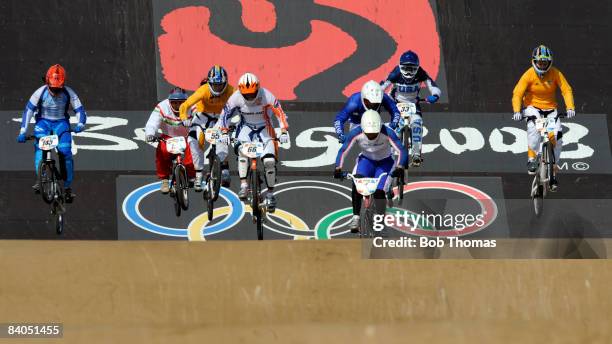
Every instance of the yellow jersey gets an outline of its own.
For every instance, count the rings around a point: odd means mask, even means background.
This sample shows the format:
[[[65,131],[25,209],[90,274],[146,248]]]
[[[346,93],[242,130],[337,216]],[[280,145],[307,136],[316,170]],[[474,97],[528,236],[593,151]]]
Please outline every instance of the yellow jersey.
[[[197,89],[180,107],[179,112],[181,120],[187,119],[188,108],[189,110],[195,104],[198,112],[220,114],[229,97],[234,93],[234,89],[229,83],[223,93],[218,96],[214,96],[210,91],[210,88],[208,84],[204,84]]]
[[[521,111],[522,105],[526,106],[532,106],[541,109],[557,109],[556,91],[559,87],[567,109],[575,109],[573,95],[571,87],[561,72],[556,67],[552,67],[545,73],[542,78],[538,76],[533,68],[529,68],[522,76],[516,85],[513,91],[512,104],[514,113]]]

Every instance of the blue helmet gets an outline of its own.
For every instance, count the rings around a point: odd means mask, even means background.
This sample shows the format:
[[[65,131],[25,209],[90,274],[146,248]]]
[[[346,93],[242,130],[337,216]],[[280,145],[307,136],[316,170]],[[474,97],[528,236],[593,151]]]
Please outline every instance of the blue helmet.
[[[551,68],[553,60],[553,54],[551,50],[546,46],[540,45],[533,50],[532,55],[532,65],[537,74],[541,77],[544,74]]]
[[[184,89],[183,89],[179,87],[174,87],[171,91],[168,97],[173,112],[178,113],[180,108],[180,106],[188,97]]]
[[[207,76],[207,80],[211,92],[214,96],[218,96],[224,92],[227,86],[227,73],[224,68],[219,65],[214,65],[209,71]]]
[[[409,50],[402,54],[400,58],[399,68],[401,73],[406,79],[410,79],[414,78],[418,71],[420,63],[418,55],[414,51]]]
[[[185,101],[188,97],[184,89],[183,89],[179,87],[174,87],[171,91],[168,97],[169,100],[174,101]]]

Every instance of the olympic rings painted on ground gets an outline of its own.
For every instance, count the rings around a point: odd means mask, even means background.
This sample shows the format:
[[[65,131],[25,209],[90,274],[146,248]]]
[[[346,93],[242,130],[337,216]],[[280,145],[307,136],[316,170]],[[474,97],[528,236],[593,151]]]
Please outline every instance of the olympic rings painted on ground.
[[[246,212],[251,213],[251,208],[241,202],[235,193],[228,189],[221,187],[220,196],[229,204],[215,209],[214,214],[215,218],[223,217],[219,222],[207,227],[208,221],[206,211],[200,214],[190,222],[187,229],[169,227],[153,223],[140,213],[140,203],[145,197],[158,190],[159,182],[154,182],[140,187],[130,193],[125,199],[122,206],[123,213],[132,224],[147,231],[165,236],[184,237],[190,240],[205,240],[205,237],[231,229],[241,222]],[[350,232],[346,227],[352,214],[352,208],[348,207],[333,211],[322,218],[310,229],[305,221],[298,216],[289,212],[278,208],[274,214],[268,214],[267,221],[263,226],[268,230],[297,239],[327,239]],[[408,234],[424,236],[461,236],[477,232],[489,226],[496,218],[498,214],[497,206],[489,195],[476,188],[461,183],[442,181],[423,181],[409,183],[404,186],[404,193],[421,190],[438,189],[459,192],[473,199],[479,204],[484,223],[482,226],[469,226],[460,231],[455,229],[443,230],[438,230],[426,224],[416,228],[407,228],[396,225],[391,227]],[[342,196],[350,201],[351,188],[337,183],[315,180],[296,180],[276,184],[276,194],[303,189],[312,189],[331,192]],[[398,208],[391,208],[386,211],[392,213],[400,212],[415,213],[409,210]],[[396,187],[394,191],[397,199],[398,192]]]

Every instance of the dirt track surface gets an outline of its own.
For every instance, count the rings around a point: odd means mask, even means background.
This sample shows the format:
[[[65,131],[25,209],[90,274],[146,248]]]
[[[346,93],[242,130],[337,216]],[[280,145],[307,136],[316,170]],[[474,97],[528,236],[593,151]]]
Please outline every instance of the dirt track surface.
[[[211,242],[80,242],[0,241],[0,322],[60,322],[64,324],[64,338],[60,340],[0,339],[0,342],[91,343],[127,342],[166,343],[236,342],[255,343],[303,343],[338,342],[365,343],[445,342],[462,343],[490,342],[605,343],[612,337],[609,316],[612,312],[612,263],[607,260],[363,260],[360,255],[360,243],[356,240],[339,241]]]

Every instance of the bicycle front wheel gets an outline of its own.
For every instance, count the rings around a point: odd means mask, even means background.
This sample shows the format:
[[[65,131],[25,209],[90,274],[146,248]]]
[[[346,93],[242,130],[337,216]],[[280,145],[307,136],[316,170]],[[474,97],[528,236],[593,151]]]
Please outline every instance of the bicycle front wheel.
[[[38,181],[42,198],[45,203],[50,204],[54,199],[55,189],[55,175],[53,169],[51,165],[45,162],[41,161],[38,168]]]
[[[176,193],[177,200],[180,206],[183,210],[187,210],[189,206],[188,190],[189,184],[185,167],[182,165],[178,165],[175,167]]]
[[[221,185],[221,164],[219,159],[216,155],[211,158],[210,171],[210,178],[212,182],[212,188],[213,194],[212,192],[213,197],[211,197],[213,201],[216,201],[218,198]]]
[[[260,194],[261,189],[259,171],[256,169],[251,171],[251,191],[252,195],[251,200],[251,205],[254,219],[256,224],[257,230],[257,236],[258,240],[263,240],[263,218],[260,206],[261,201],[260,200],[261,195]]]
[[[360,237],[371,238],[373,237],[373,227],[374,205],[374,199],[371,197],[365,197],[362,206],[360,220]]]

